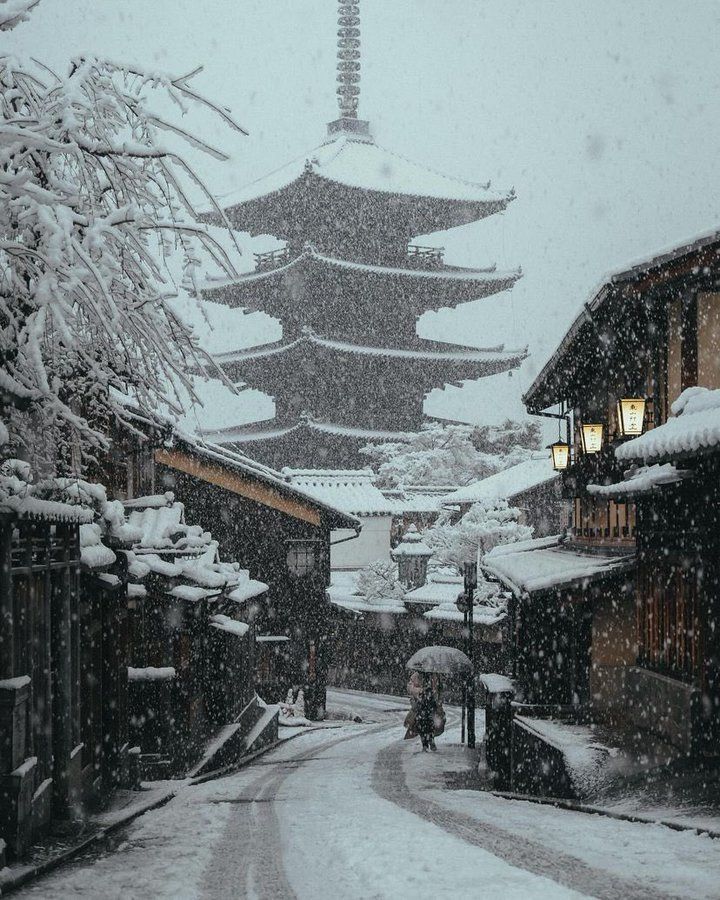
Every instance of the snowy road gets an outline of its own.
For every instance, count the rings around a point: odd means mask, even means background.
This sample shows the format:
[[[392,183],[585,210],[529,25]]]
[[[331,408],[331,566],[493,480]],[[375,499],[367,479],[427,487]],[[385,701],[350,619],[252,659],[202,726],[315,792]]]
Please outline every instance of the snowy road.
[[[282,746],[237,775],[184,790],[171,804],[148,814],[129,827],[116,851],[58,872],[23,892],[27,897],[189,898],[298,898],[304,900],[331,898],[440,898],[444,897],[525,898],[597,897],[602,898],[720,897],[720,842],[655,826],[632,824],[501,799],[477,792],[446,789],[447,772],[467,768],[466,750],[451,744],[456,735],[450,730],[436,755],[419,753],[415,742],[401,742],[402,701],[334,691],[330,703],[362,716],[365,722],[306,734]]]

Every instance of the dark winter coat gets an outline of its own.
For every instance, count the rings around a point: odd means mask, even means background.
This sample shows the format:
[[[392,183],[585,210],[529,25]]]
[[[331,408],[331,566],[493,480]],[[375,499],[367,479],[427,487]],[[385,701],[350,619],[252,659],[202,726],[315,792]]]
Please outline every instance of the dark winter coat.
[[[435,728],[434,723],[435,714],[437,709],[437,700],[431,688],[426,688],[419,699],[415,711],[415,731],[419,734],[433,734]]]

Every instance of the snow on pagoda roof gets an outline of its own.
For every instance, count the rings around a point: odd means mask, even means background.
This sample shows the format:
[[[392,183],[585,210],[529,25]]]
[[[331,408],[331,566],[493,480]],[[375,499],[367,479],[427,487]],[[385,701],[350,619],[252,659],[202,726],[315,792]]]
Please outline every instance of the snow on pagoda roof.
[[[514,192],[490,191],[490,182],[480,184],[444,175],[366,139],[358,140],[343,133],[239,190],[220,198],[220,204],[225,210],[276,193],[309,174],[350,187],[390,194],[401,194],[467,203],[492,203],[506,205],[514,196]]]
[[[241,363],[287,353],[302,344],[306,343],[343,353],[352,353],[361,355],[422,361],[453,362],[467,362],[512,361],[524,358],[527,352],[526,348],[511,350],[498,349],[450,350],[446,351],[364,346],[343,341],[324,339],[306,327],[302,336],[290,342],[267,345],[257,349],[241,350],[216,356],[215,360],[220,364]]]
[[[553,470],[549,454],[545,452],[541,454],[534,454],[532,458],[454,491],[443,498],[444,503],[474,503],[482,500],[505,499],[542,484],[559,478],[559,474]]]
[[[616,458],[623,461],[641,459],[647,462],[673,458],[693,456],[706,452],[717,451],[720,446],[720,390],[713,390],[703,387],[695,386],[684,390],[671,406],[671,416],[665,423],[618,447],[615,451]]]
[[[351,470],[297,469],[283,468],[282,473],[292,485],[323,501],[347,512],[358,516],[381,515],[389,515],[392,511],[392,504],[377,487],[375,483],[376,477],[371,469]]]
[[[539,591],[552,590],[579,585],[584,585],[607,576],[630,568],[635,558],[634,553],[609,556],[583,552],[563,545],[561,535],[501,545],[493,549],[482,558],[481,565],[485,572],[497,578],[519,597],[526,596]]]
[[[440,281],[463,281],[492,282],[517,281],[522,275],[522,270],[497,271],[495,265],[481,268],[449,267],[434,269],[422,269],[406,267],[391,267],[352,261],[326,255],[319,252],[312,246],[307,246],[302,252],[282,265],[263,271],[253,271],[228,278],[220,278],[207,281],[202,288],[206,292],[233,285],[244,285],[253,284],[282,276],[306,260],[315,260],[327,265],[343,269],[387,276],[401,276],[407,278],[419,278]]]
[[[373,440],[407,442],[411,439],[411,433],[357,428],[316,420],[308,415],[303,415],[296,421],[285,424],[268,424],[262,423],[234,428],[228,428],[207,433],[214,441],[217,446],[234,443],[278,439],[300,430],[305,429],[325,434],[361,440]]]

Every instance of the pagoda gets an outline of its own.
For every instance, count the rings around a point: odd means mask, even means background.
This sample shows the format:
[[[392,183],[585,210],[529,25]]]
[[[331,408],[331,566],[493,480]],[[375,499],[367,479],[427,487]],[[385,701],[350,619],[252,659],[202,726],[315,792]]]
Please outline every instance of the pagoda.
[[[505,209],[515,194],[442,175],[380,146],[373,139],[368,122],[357,117],[360,71],[359,3],[355,0],[339,0],[338,77],[339,118],[329,123],[325,141],[315,149],[234,195],[223,211],[233,228],[255,235],[272,235],[285,244],[280,250],[256,255],[255,271],[229,280],[211,282],[204,294],[210,300],[250,311],[260,310],[282,321],[283,336],[280,342],[216,356],[231,380],[265,391],[275,399],[276,417],[272,421],[211,432],[213,441],[235,445],[261,461],[276,467],[347,469],[364,465],[359,449],[370,441],[404,440],[423,425],[423,400],[432,388],[477,379],[518,367],[527,352],[496,346],[479,349],[424,340],[417,335],[417,319],[426,312],[492,296],[513,287],[521,271],[500,272],[494,268],[463,268],[446,264],[440,249],[412,244],[415,237],[472,223]],[[221,219],[209,213],[205,220],[218,225]]]

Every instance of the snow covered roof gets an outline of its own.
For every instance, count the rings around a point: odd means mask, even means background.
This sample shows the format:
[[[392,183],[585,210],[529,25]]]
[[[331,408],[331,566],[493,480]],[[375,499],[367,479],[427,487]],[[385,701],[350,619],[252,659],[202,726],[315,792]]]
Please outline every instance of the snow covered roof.
[[[391,504],[392,510],[395,515],[401,516],[405,514],[439,514],[443,505],[443,499],[448,489],[447,487],[435,488],[431,486],[404,486],[397,488],[383,489],[383,493]]]
[[[408,442],[411,438],[411,433],[406,431],[392,431],[356,428],[318,420],[305,413],[300,416],[297,421],[281,424],[276,422],[268,423],[260,423],[208,432],[208,437],[212,437],[214,444],[224,450],[226,444],[281,439],[294,432],[300,432],[305,429],[319,433],[358,440],[370,440]],[[300,433],[297,439],[302,439]]]
[[[495,265],[478,268],[451,266],[429,269],[421,269],[414,267],[392,267],[343,259],[321,253],[311,245],[307,245],[303,251],[283,264],[271,269],[242,273],[232,277],[215,278],[207,281],[203,286],[203,291],[208,292],[233,285],[243,285],[252,286],[265,281],[283,279],[288,273],[308,260],[313,260],[325,265],[347,270],[385,276],[399,276],[405,279],[424,279],[436,282],[455,282],[468,281],[473,283],[494,285],[499,282],[503,289],[509,287],[522,277],[522,270],[497,271]]]
[[[261,347],[235,351],[217,356],[215,361],[221,364],[238,363],[242,364],[288,353],[304,344],[308,344],[342,353],[349,353],[386,358],[400,358],[415,361],[475,363],[500,362],[521,362],[527,354],[526,347],[508,351],[502,347],[490,349],[428,350],[368,346],[323,338],[308,328],[302,336],[286,343],[279,342]]]
[[[391,552],[391,556],[395,559],[399,557],[428,557],[432,556],[433,551],[423,540],[415,525],[411,524],[405,532],[400,543]]]
[[[690,263],[694,266],[694,274],[702,275],[703,269],[712,262],[717,263],[717,257],[720,252],[720,232],[716,229],[646,259],[636,261],[618,271],[606,275],[584,303],[554,352],[545,364],[523,396],[523,401],[531,412],[542,410],[566,398],[559,395],[564,379],[558,376],[558,371],[565,358],[579,355],[574,352],[575,342],[586,327],[597,333],[597,322],[593,320],[599,310],[618,296],[619,288],[635,282],[653,272],[657,273],[665,269],[668,280],[679,275],[677,263],[684,262],[686,271],[681,273],[687,280]],[[627,295],[622,295],[623,302],[627,303]]]
[[[703,387],[691,387],[684,390],[671,406],[671,417],[663,424],[619,446],[615,451],[616,458],[623,461],[640,459],[649,462],[693,456],[708,452],[717,451],[720,446],[720,390],[713,390]]]
[[[597,553],[587,553],[563,545],[560,535],[498,546],[485,555],[481,562],[482,568],[489,574],[496,577],[519,597],[541,591],[586,584],[615,573],[624,571],[633,565],[634,553],[610,556],[602,556]]]
[[[477,502],[481,500],[507,499],[539,485],[559,478],[559,473],[553,470],[549,453],[534,454],[532,458],[454,491],[443,498],[443,502],[464,504]]]
[[[587,492],[598,497],[616,498],[639,495],[649,493],[661,486],[678,482],[692,476],[693,472],[677,469],[672,463],[667,463],[632,469],[625,473],[626,477],[623,481],[606,485],[594,484],[587,484]]]
[[[93,519],[93,510],[86,502],[65,492],[66,479],[48,479],[35,484],[30,464],[23,460],[9,458],[4,460],[0,466],[0,510],[14,515],[19,518],[69,524],[90,524]]]
[[[211,443],[196,435],[176,435],[173,446],[177,446],[188,451],[193,455],[217,464],[267,485],[279,494],[288,495],[310,504],[328,515],[331,527],[352,528],[360,528],[360,522],[355,516],[336,506],[292,484],[279,472],[254,460],[238,450],[232,449],[217,443]],[[172,457],[160,454],[161,461],[168,466],[173,464]],[[239,440],[236,435],[233,440]]]
[[[514,193],[490,191],[490,183],[480,184],[446,176],[380,146],[373,141],[353,139],[344,133],[332,139],[241,189],[221,198],[221,206],[226,209],[277,193],[307,175],[312,175],[350,187],[383,193],[409,195],[468,203],[497,204],[501,209],[514,197]]]
[[[419,604],[436,605],[446,603],[455,603],[459,594],[463,593],[463,579],[459,576],[435,573],[430,573],[427,583],[406,593],[404,597],[405,602],[409,604]]]
[[[371,469],[351,470],[317,470],[284,468],[281,472],[291,484],[312,496],[339,509],[357,516],[389,515],[392,511],[392,505],[375,483],[376,477]]]

